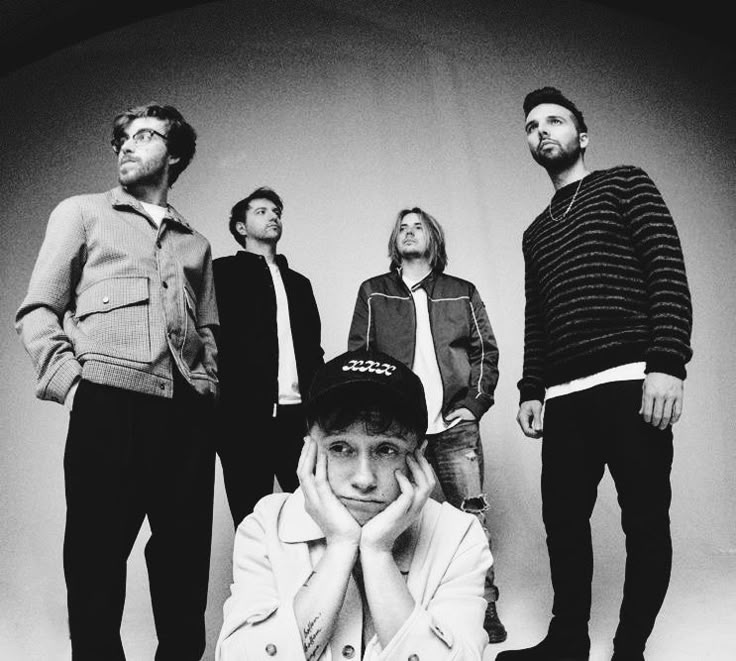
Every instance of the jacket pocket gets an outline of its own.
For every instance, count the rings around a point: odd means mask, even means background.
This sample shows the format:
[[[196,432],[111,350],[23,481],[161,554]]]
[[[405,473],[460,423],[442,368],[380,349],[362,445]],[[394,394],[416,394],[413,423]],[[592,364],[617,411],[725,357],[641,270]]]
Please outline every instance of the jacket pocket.
[[[78,295],[74,314],[71,320],[75,327],[74,332],[70,334],[78,358],[93,354],[146,363],[151,362],[151,346],[149,316],[149,283],[147,277],[118,277],[101,280],[91,285]]]

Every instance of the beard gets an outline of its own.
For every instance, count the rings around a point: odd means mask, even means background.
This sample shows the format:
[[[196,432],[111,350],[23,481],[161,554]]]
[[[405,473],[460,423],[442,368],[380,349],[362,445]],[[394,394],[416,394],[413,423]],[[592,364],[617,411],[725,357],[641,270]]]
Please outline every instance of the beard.
[[[166,169],[158,163],[152,162],[143,162],[135,160],[119,166],[118,173],[118,182],[124,187],[147,185],[159,186],[164,182],[167,175]]]
[[[582,152],[579,146],[570,151],[565,150],[564,148],[558,145],[558,149],[546,150],[542,150],[536,149],[532,151],[532,156],[534,160],[546,170],[551,173],[555,173],[565,171],[574,165],[579,159]]]

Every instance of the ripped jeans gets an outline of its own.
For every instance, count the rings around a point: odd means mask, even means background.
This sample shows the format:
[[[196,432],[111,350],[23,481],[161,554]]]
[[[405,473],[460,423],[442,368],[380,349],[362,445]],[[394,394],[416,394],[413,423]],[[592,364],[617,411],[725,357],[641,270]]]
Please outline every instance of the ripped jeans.
[[[433,468],[447,502],[462,510],[475,515],[480,522],[488,540],[489,548],[492,553],[492,542],[490,533],[486,525],[486,513],[488,506],[483,488],[484,468],[483,450],[479,433],[479,423],[475,421],[462,421],[444,432],[426,435],[428,443],[425,455]],[[486,575],[484,595],[488,603],[497,601],[499,593],[494,581],[495,558]]]

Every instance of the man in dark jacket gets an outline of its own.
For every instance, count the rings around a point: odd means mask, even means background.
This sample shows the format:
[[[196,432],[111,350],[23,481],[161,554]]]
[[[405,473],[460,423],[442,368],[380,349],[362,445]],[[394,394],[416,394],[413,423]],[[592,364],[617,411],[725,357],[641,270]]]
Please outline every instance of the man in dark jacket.
[[[225,487],[235,527],[250,513],[258,500],[272,491],[274,475],[283,491],[294,491],[298,485],[296,469],[306,428],[302,402],[316,370],[324,363],[321,345],[321,323],[311,284],[307,278],[289,268],[285,257],[275,252],[282,233],[282,199],[270,188],[259,188],[232,207],[229,228],[236,241],[246,249],[234,255],[215,259],[213,263],[216,295],[221,324],[218,342],[221,383],[218,447]]]
[[[443,229],[432,216],[419,208],[401,210],[388,243],[391,271],[367,280],[360,286],[349,336],[349,350],[365,348],[384,352],[411,367],[423,382],[429,414],[426,454],[436,473],[446,499],[453,505],[478,517],[491,544],[485,513],[488,507],[483,489],[483,450],[479,433],[479,419],[491,407],[498,376],[498,350],[485,307],[474,284],[443,273],[447,260]],[[485,595],[488,602],[484,626],[492,643],[502,642],[508,636],[496,610],[497,591],[492,565],[486,577]]]

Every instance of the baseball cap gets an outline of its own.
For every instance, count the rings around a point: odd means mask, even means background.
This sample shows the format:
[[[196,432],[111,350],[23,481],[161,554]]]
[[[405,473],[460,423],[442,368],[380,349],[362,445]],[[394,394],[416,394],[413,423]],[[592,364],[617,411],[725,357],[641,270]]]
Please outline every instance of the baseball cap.
[[[428,419],[424,389],[419,377],[404,364],[385,353],[367,349],[361,349],[356,351],[348,351],[327,362],[316,374],[311,385],[306,405],[307,417],[311,419],[318,407],[325,407],[333,396],[354,389],[357,396],[368,389],[374,389],[388,396],[390,401],[395,402],[420,436],[424,436],[427,429]]]

